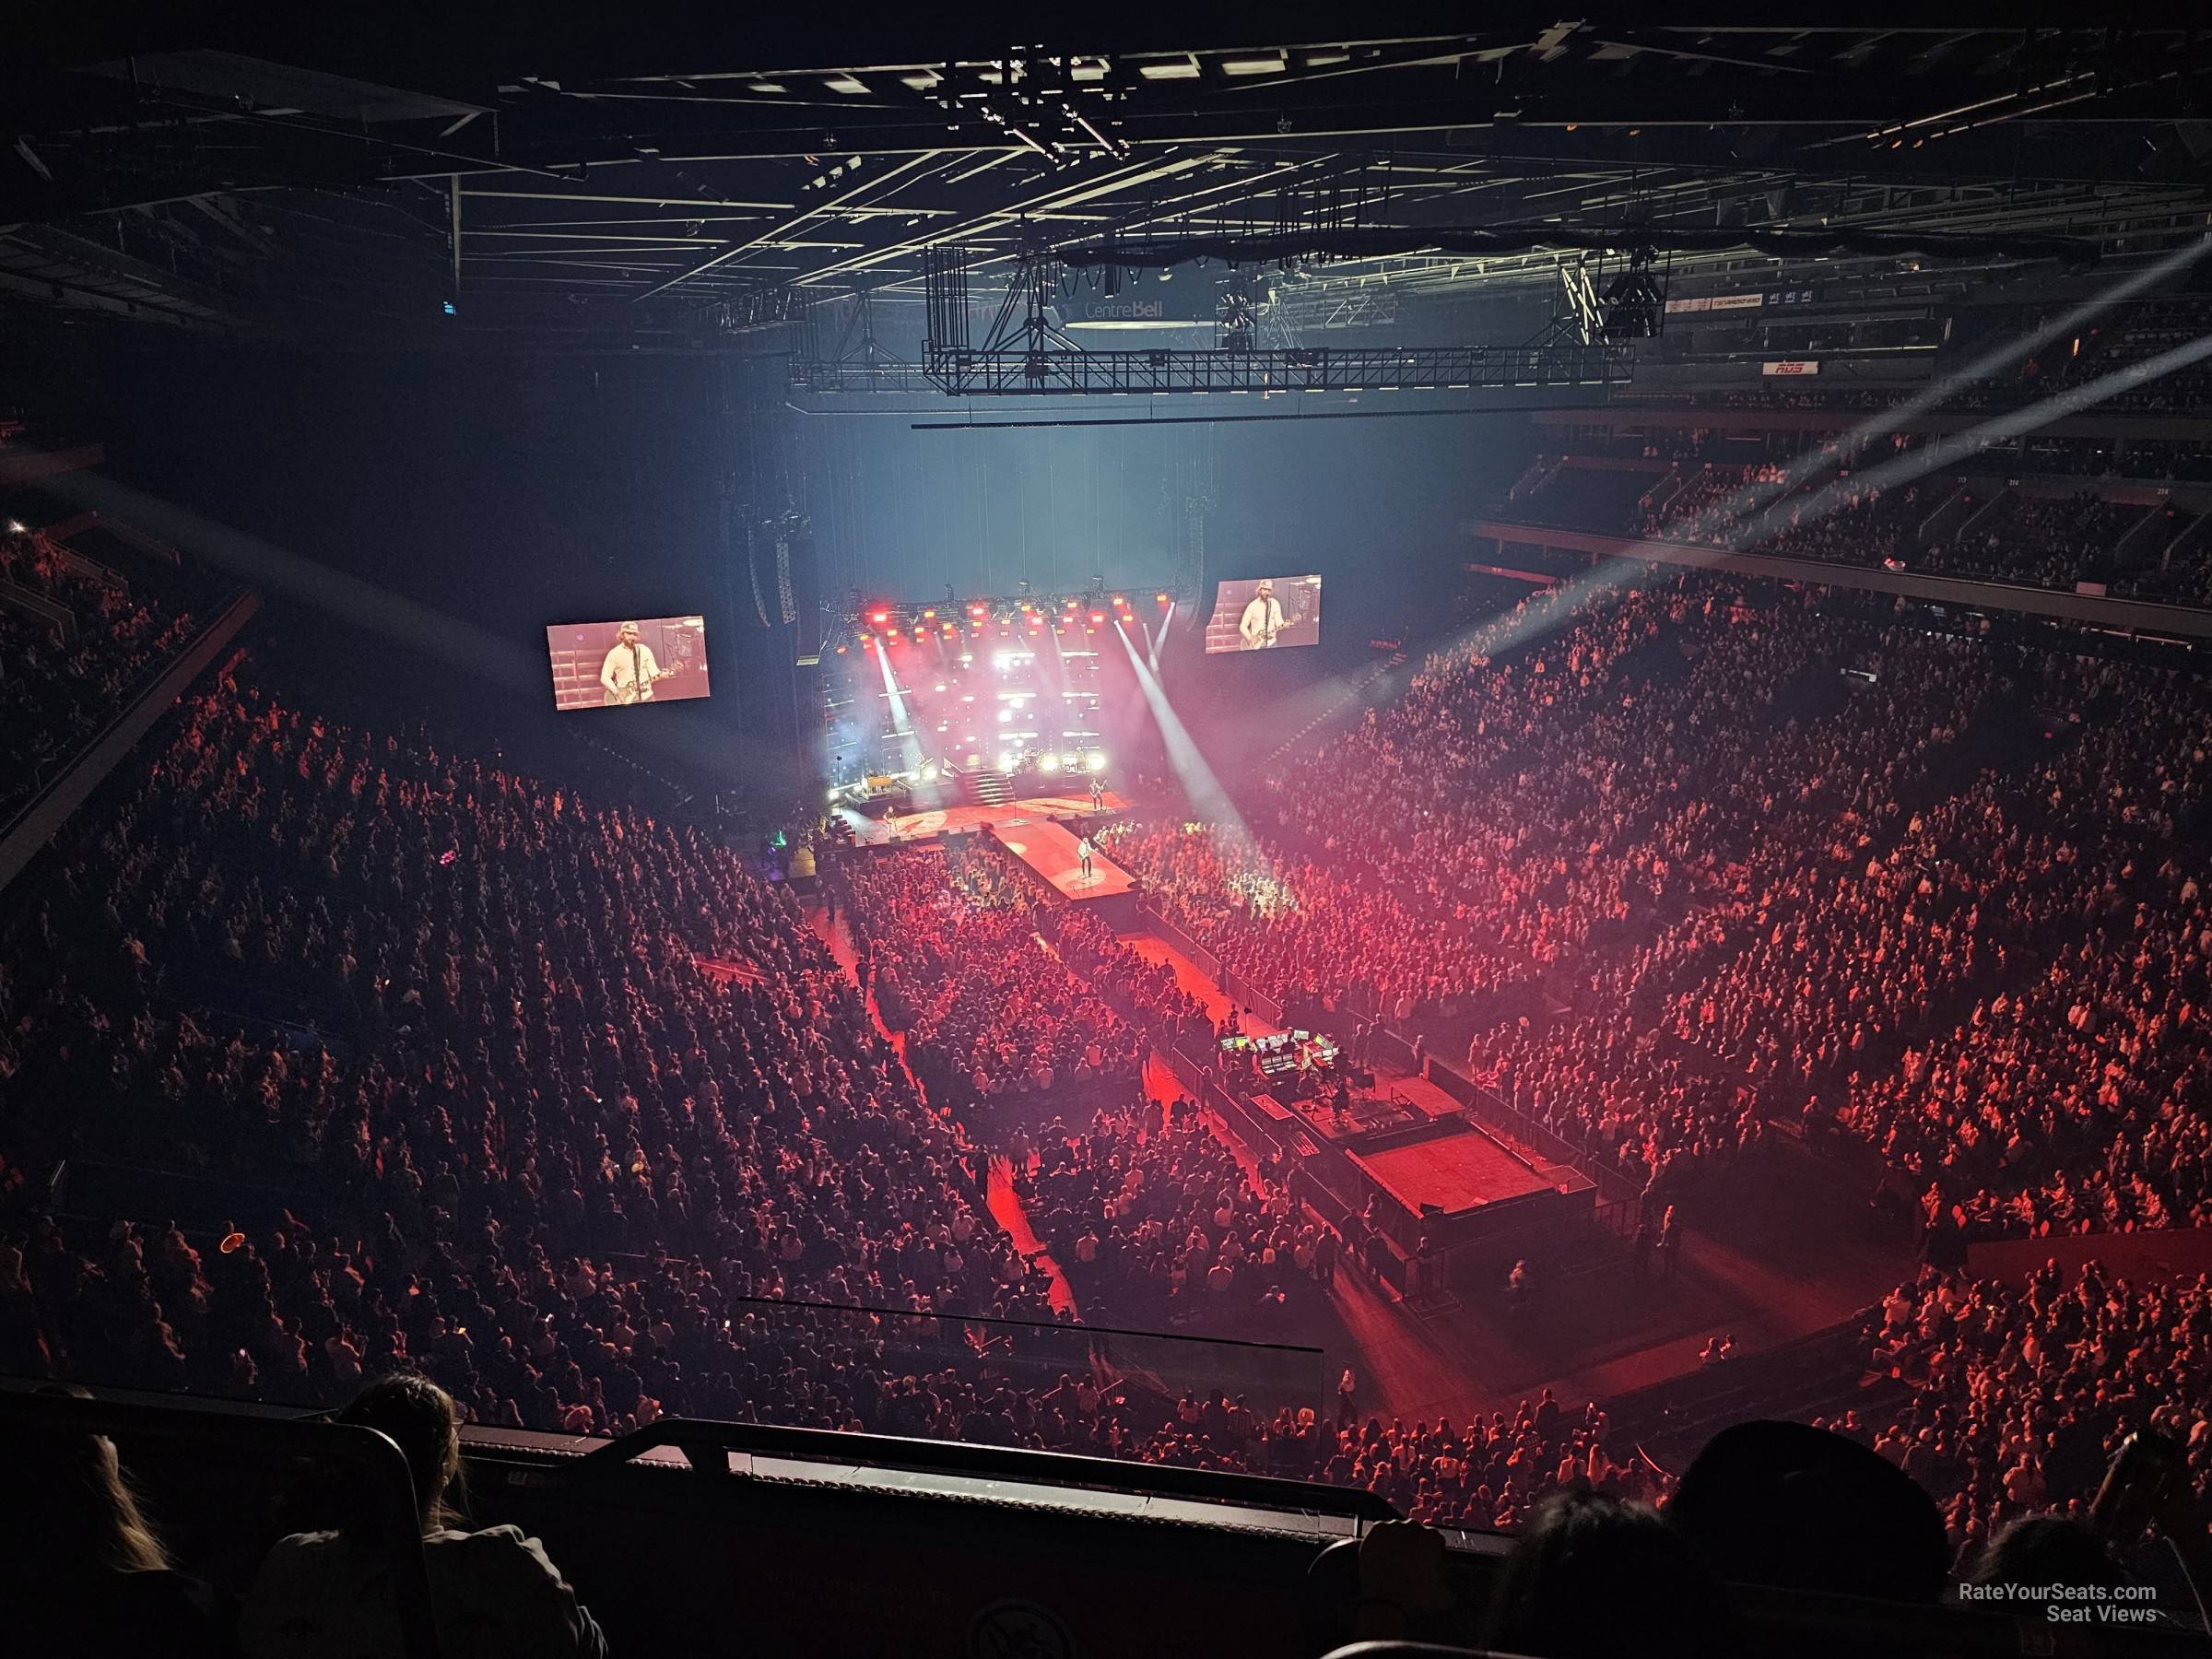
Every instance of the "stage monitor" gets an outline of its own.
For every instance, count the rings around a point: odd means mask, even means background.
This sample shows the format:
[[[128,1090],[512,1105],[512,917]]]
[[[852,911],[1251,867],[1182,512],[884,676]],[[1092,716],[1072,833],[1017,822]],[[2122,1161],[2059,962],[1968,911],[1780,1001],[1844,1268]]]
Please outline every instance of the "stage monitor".
[[[558,711],[708,698],[711,694],[702,616],[553,625],[546,629]]]
[[[1317,644],[1320,631],[1322,579],[1318,574],[1218,582],[1215,607],[1207,626],[1205,649],[1207,654]]]

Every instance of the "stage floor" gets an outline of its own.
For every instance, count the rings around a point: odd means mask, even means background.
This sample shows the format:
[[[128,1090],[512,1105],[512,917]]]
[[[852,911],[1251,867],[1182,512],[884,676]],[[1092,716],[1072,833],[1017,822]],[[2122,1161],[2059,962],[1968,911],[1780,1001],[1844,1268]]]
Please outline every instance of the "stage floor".
[[[1065,896],[1082,900],[1112,898],[1129,892],[1135,884],[1128,875],[1101,853],[1093,852],[1091,873],[1086,877],[1081,868],[1076,835],[1051,818],[1016,818],[1001,820],[993,827],[1001,843]]]
[[[1425,1203],[1453,1213],[1547,1189],[1550,1183],[1487,1135],[1473,1131],[1384,1150],[1351,1155],[1415,1212]]]
[[[1089,816],[1093,809],[1087,791],[1079,794],[1024,798],[998,805],[967,805],[873,819],[846,806],[837,815],[852,829],[857,845],[877,845],[926,841],[944,834],[979,830],[988,825],[1009,825],[1013,820]],[[1110,816],[1126,809],[1127,802],[1112,791],[1105,791],[1100,816]]]

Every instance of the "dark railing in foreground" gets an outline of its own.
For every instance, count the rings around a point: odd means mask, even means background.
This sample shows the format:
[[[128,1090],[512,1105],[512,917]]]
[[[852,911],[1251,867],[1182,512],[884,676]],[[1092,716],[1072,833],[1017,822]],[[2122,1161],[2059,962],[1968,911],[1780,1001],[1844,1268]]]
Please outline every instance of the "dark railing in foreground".
[[[689,1418],[670,1418],[633,1431],[600,1445],[554,1475],[555,1484],[571,1486],[587,1483],[654,1450],[677,1449],[695,1470],[710,1476],[727,1476],[732,1453],[878,1467],[1237,1503],[1374,1522],[1400,1518],[1391,1503],[1371,1491],[1280,1478],[995,1445]]]

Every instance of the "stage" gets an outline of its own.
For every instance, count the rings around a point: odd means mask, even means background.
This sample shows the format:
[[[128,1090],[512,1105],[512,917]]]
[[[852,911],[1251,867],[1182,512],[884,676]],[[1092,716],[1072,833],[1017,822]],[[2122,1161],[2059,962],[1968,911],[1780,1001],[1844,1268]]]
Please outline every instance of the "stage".
[[[1088,792],[1062,796],[1027,797],[994,805],[982,804],[961,805],[872,818],[850,807],[839,807],[836,816],[852,830],[856,845],[867,846],[924,841],[949,833],[960,833],[1027,820],[1064,818],[1111,817],[1127,808],[1127,802],[1112,791],[1104,791],[1101,806],[1094,811]]]
[[[965,805],[872,819],[850,808],[841,808],[838,816],[853,829],[857,848],[923,845],[947,836],[988,833],[1026,866],[1040,883],[1073,901],[1124,900],[1135,888],[1134,878],[1100,853],[1093,852],[1091,874],[1082,873],[1077,832],[1061,820],[1104,819],[1125,808],[1126,801],[1112,792],[1104,792],[1101,808],[1094,812],[1088,792],[1078,795],[1033,797],[994,805]]]
[[[1070,900],[1086,900],[1114,899],[1129,893],[1135,885],[1128,874],[1100,853],[1093,852],[1090,875],[1082,873],[1077,836],[1058,822],[1046,818],[1016,818],[1002,819],[990,826],[991,833],[1044,882]]]
[[[1363,1167],[1381,1188],[1407,1210],[1418,1214],[1427,1206],[1450,1213],[1465,1211],[1554,1188],[1554,1183],[1488,1135],[1474,1131],[1352,1155],[1355,1162]]]

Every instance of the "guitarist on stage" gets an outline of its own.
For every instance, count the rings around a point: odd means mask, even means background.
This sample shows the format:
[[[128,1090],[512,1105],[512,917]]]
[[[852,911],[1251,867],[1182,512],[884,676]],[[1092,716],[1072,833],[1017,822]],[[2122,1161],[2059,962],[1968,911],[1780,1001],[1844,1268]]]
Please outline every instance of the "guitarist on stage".
[[[640,627],[635,621],[624,621],[619,627],[618,642],[605,657],[599,679],[603,690],[605,706],[626,705],[653,700],[656,682],[673,676],[677,669],[661,670],[652,649],[641,642]]]

